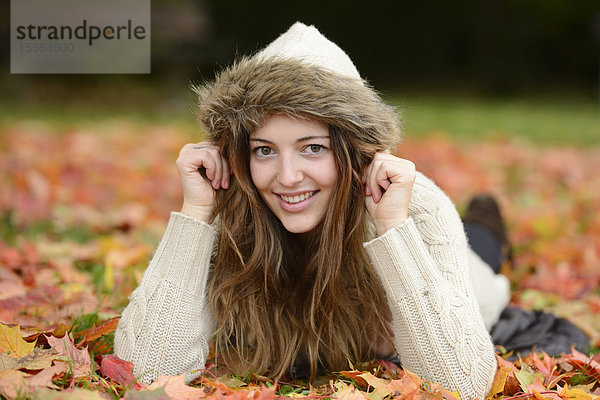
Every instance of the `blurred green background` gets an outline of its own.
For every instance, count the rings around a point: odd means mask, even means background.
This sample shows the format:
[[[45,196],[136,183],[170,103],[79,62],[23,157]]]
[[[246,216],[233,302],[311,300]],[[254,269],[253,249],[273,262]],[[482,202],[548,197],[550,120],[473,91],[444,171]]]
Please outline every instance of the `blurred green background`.
[[[0,52],[1,74],[0,124],[5,125],[25,120],[43,120],[66,126],[91,123],[99,118],[121,117],[177,124],[193,133],[198,131],[193,118],[194,99],[189,84],[211,78],[220,67],[228,64],[238,55],[247,54],[262,48],[297,20],[312,24],[347,51],[363,76],[401,110],[409,137],[423,137],[431,134],[446,135],[459,140],[475,140],[511,136],[539,144],[597,145],[600,141],[599,75],[600,71],[600,0],[510,0],[480,1],[470,0],[451,2],[439,0],[382,2],[348,1],[258,2],[226,0],[152,0],[152,73],[147,75],[28,75],[10,74],[9,45],[10,1],[1,2],[0,31],[5,39]]]

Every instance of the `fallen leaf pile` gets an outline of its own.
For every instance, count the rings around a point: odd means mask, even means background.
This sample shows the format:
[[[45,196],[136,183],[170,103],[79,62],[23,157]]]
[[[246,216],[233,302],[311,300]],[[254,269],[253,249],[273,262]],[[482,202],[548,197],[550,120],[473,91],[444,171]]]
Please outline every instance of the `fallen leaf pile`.
[[[277,397],[363,399],[403,398],[454,399],[459,395],[381,360],[317,379],[311,387],[305,382],[274,382],[252,374],[245,376],[218,373],[211,367],[189,387],[184,384],[183,377],[161,377],[150,386],[136,381],[131,364],[111,354],[118,317],[139,280],[164,229],[169,212],[180,207],[181,194],[174,162],[183,143],[201,140],[166,126],[115,120],[101,120],[92,125],[80,125],[66,129],[39,122],[24,122],[3,127],[0,132],[0,319],[0,395],[10,399],[101,399],[115,398],[138,399],[271,399]],[[511,363],[498,355],[499,367],[490,397],[506,399],[592,399],[600,397],[600,204],[600,148],[545,147],[528,145],[512,139],[489,142],[453,143],[442,136],[421,140],[409,140],[399,148],[400,155],[414,161],[420,170],[438,182],[462,211],[473,193],[492,192],[499,200],[505,215],[515,252],[515,267],[504,271],[513,284],[513,303],[528,309],[544,309],[569,319],[590,336],[593,352],[591,356],[576,351],[556,357],[534,352]]]

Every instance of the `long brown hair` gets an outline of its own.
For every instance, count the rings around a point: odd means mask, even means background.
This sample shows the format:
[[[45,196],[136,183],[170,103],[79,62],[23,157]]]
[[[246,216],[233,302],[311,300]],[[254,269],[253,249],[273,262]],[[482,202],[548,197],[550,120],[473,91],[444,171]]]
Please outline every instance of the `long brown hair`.
[[[243,128],[219,137],[216,143],[230,163],[233,173],[230,188],[219,193],[215,213],[220,227],[218,243],[209,280],[208,298],[218,323],[217,334],[217,349],[233,345],[250,371],[279,378],[299,360],[309,363],[312,378],[320,366],[334,371],[348,368],[348,363],[373,358],[378,341],[384,340],[391,344],[390,315],[385,294],[362,245],[370,236],[369,218],[364,205],[364,186],[360,176],[377,151],[383,150],[382,144],[362,140],[360,134],[329,125],[331,147],[335,157],[339,179],[324,218],[317,228],[301,238],[288,232],[266,206],[253,184],[249,170],[249,132]],[[297,118],[310,116],[289,115]]]

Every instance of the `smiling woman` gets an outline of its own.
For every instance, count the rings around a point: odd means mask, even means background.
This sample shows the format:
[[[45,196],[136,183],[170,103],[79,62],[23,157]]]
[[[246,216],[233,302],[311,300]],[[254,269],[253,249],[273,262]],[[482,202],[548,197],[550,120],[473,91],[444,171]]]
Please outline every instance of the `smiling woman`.
[[[312,27],[297,23],[260,53],[240,60],[218,74],[214,81],[195,88],[199,98],[199,119],[208,134],[208,142],[184,145],[176,162],[185,196],[181,212],[172,214],[164,236],[138,288],[132,293],[115,338],[115,351],[120,357],[133,363],[142,380],[151,382],[161,374],[186,374],[187,382],[198,376],[207,359],[210,339],[216,334],[217,353],[231,347],[252,372],[279,378],[346,369],[350,363],[398,356],[405,367],[429,380],[461,393],[461,398],[484,398],[490,387],[497,367],[491,340],[478,307],[472,284],[487,288],[485,295],[498,305],[490,308],[485,321],[493,323],[509,298],[505,280],[481,273],[481,282],[471,282],[471,269],[491,269],[469,249],[458,213],[446,195],[430,180],[416,171],[414,163],[391,154],[402,140],[398,114],[363,81],[346,53]]]

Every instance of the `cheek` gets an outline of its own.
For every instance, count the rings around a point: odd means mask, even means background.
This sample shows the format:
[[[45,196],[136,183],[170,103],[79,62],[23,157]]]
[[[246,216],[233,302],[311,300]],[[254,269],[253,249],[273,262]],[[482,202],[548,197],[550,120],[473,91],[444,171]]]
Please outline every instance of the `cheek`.
[[[332,158],[327,164],[322,166],[319,170],[320,181],[322,186],[327,187],[331,189],[336,185],[339,179],[339,175],[337,169],[334,159]]]
[[[268,180],[266,172],[262,166],[258,163],[254,162],[251,159],[249,166],[252,181],[255,186],[259,191],[265,189],[268,184]]]

